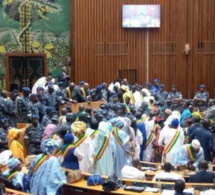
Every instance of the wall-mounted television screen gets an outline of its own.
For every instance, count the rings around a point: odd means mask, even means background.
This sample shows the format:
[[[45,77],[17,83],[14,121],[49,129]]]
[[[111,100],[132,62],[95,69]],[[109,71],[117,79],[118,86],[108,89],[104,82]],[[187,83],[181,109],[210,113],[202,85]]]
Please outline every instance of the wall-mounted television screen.
[[[123,28],[159,28],[160,26],[161,14],[161,9],[159,4],[156,4],[152,5],[123,5],[122,10],[122,17],[123,19],[122,24]]]

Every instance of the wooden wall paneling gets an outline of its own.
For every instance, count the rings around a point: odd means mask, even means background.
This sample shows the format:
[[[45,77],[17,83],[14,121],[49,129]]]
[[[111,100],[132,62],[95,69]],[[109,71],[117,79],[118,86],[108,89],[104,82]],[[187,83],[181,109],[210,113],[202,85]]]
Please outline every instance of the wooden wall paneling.
[[[192,49],[187,62],[189,79],[188,77],[189,95],[191,98],[199,88],[199,85],[203,83],[206,84],[207,89],[210,93],[211,97],[214,97],[215,95],[213,84],[215,81],[214,75],[215,71],[214,63],[215,53],[215,37],[214,32],[215,34],[214,19],[214,13],[215,1],[203,1],[199,0],[194,2],[194,1],[188,1],[188,8],[190,11],[188,17],[188,26],[189,24],[188,33],[188,40],[191,44],[191,49]]]
[[[186,33],[185,29],[186,25],[186,0],[176,1],[166,0],[168,1],[159,1],[155,2],[161,4],[161,10],[162,14],[161,21],[161,29],[154,29],[154,33],[150,32],[150,46],[152,47],[153,43],[157,45],[156,54],[153,54],[151,49],[150,52],[150,78],[151,82],[154,78],[158,77],[161,83],[164,83],[166,86],[166,90],[170,90],[172,84],[178,84],[178,90],[182,91],[183,94],[187,94],[185,89],[186,85],[185,79],[185,75],[182,71],[186,66],[186,60],[183,53],[183,48],[186,41]]]
[[[136,2],[130,0],[118,1],[111,1],[107,0],[103,1],[93,0],[94,1],[78,0],[73,0],[71,7],[75,4],[73,7],[73,11],[72,24],[76,26],[72,32],[72,40],[76,42],[71,42],[72,46],[72,65],[71,70],[75,83],[83,79],[88,81],[93,86],[104,81],[110,82],[118,76],[118,70],[136,70],[138,81],[145,81],[145,77],[144,72],[146,72],[145,68],[146,50],[145,37],[146,33],[146,29],[122,29],[122,4],[132,4]],[[96,55],[95,52],[96,43],[103,44],[105,50],[103,55]],[[127,48],[128,52],[123,54],[122,53],[123,48]],[[142,4],[140,0],[136,0],[137,3]]]
[[[128,70],[137,70],[136,81],[142,84],[146,82],[149,75],[148,81],[152,82],[153,78],[159,78],[161,83],[165,84],[167,90],[170,90],[171,84],[177,84],[184,97],[193,97],[194,92],[198,89],[199,84],[204,83],[208,86],[208,90],[215,96],[212,83],[214,83],[214,65],[213,40],[215,42],[214,1],[208,0],[182,0],[178,1],[168,0],[123,0],[119,1],[111,0],[71,0],[71,72],[72,78],[76,83],[83,79],[89,82],[93,88],[97,84],[105,81],[110,82],[119,75],[119,69],[130,74]],[[161,28],[157,29],[126,29],[122,28],[122,4],[161,4]],[[184,47],[185,43],[189,43],[191,47],[191,51],[189,55],[184,55]],[[149,58],[147,58],[147,40],[149,48]],[[153,44],[157,45],[155,53],[153,50]],[[147,71],[147,59],[149,59],[149,67]],[[127,47],[128,51],[123,53],[121,52]]]

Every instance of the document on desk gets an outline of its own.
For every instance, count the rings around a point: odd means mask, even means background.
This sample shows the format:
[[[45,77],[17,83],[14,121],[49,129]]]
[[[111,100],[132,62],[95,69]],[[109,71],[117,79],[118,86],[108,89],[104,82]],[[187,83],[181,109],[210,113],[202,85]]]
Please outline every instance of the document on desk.
[[[174,195],[175,191],[173,190],[163,190],[161,195]]]
[[[175,191],[173,190],[163,190],[161,195],[174,195],[175,193]],[[194,188],[193,190],[193,188],[188,188],[190,189],[185,189],[184,192],[189,193],[193,193]]]
[[[159,188],[156,188],[146,187],[144,191],[145,192],[151,192],[156,193],[154,192],[159,192]]]

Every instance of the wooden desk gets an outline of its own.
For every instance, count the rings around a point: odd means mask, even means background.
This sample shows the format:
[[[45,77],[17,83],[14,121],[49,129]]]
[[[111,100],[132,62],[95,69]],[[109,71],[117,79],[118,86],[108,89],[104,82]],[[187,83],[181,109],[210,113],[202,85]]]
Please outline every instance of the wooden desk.
[[[7,195],[11,194],[24,195],[29,195],[27,193],[15,190],[8,188],[6,188]]]
[[[79,106],[82,105],[86,108],[89,107],[91,107],[93,111],[94,108],[100,108],[100,105],[106,103],[106,101],[98,101],[96,102],[87,102],[72,104],[65,104],[59,105],[59,114],[61,117],[61,112],[62,108],[63,108],[67,105],[71,106],[72,112],[73,113],[75,113],[79,111]]]
[[[158,171],[149,172],[145,171],[141,171],[144,172],[147,180],[152,180],[155,175],[160,172],[164,172],[164,170],[156,170]],[[184,178],[185,178],[185,179],[190,177],[190,175],[195,174],[195,172],[191,172],[188,174],[184,175],[183,172],[184,171],[171,171],[172,173],[176,173],[180,175]]]
[[[101,185],[95,186],[87,186],[87,182],[86,180],[82,180],[80,181],[72,184],[68,184],[64,185],[63,190],[64,188],[63,194],[66,195],[72,194],[75,195],[95,195],[103,195],[110,194],[110,193],[104,192]],[[140,194],[147,195],[158,195],[162,194],[160,192],[156,193],[143,192],[141,193],[125,191],[123,189],[119,188],[119,189],[115,191],[111,191],[111,195],[112,194],[127,195],[136,195]]]

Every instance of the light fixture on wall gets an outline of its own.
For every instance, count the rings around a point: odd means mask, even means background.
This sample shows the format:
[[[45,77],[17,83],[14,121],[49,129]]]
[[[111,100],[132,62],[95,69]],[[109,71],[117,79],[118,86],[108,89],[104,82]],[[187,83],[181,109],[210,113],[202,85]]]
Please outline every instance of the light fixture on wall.
[[[190,45],[191,44],[187,43],[185,45],[184,52],[187,56],[191,50]]]

